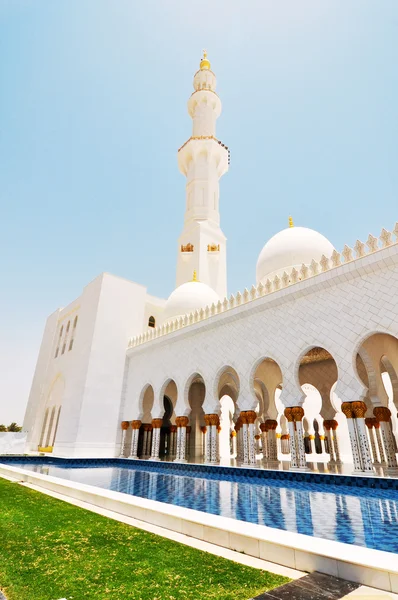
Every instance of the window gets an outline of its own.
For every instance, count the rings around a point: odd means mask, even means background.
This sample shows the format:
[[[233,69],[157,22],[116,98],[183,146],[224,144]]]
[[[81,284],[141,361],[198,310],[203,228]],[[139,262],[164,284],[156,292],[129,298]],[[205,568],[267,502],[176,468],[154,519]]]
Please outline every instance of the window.
[[[73,346],[73,338],[70,340],[69,349],[68,351],[71,351]]]
[[[55,357],[53,358],[57,358],[59,352],[59,348],[58,346],[55,353]]]
[[[60,337],[62,337],[63,329],[63,325],[60,330],[59,338]]]
[[[68,321],[66,331],[66,333],[68,333],[70,328],[70,321]]]
[[[64,354],[66,347],[66,343],[64,343],[62,349],[62,354]]]
[[[73,328],[75,329],[77,325],[78,317],[77,315],[74,320]]]
[[[148,322],[148,327],[155,328],[156,324],[155,318],[152,316],[150,316]]]

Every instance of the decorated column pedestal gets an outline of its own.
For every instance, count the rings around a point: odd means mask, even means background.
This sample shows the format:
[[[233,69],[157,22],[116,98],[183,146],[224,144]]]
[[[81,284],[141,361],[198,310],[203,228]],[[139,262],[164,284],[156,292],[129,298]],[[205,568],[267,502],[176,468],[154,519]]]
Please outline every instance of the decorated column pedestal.
[[[156,461],[160,460],[159,456],[160,442],[160,431],[162,426],[163,420],[161,419],[153,419],[152,422],[153,431],[152,438],[151,456],[151,460]]]
[[[396,470],[398,466],[396,456],[394,439],[390,424],[391,412],[387,407],[376,407],[373,411],[376,418],[380,425],[381,436],[385,453],[387,467],[390,469]]]
[[[338,422],[335,420],[331,420],[331,432],[333,436],[333,444],[334,448],[336,465],[341,466],[342,462],[340,454],[340,448],[338,435],[337,430],[338,432]]]
[[[133,459],[138,459],[138,450],[139,432],[141,425],[141,421],[139,420],[133,420],[132,423],[132,438],[131,447],[130,458]]]
[[[119,457],[122,458],[124,457],[125,447],[126,435],[130,424],[129,421],[122,421],[121,425],[122,431],[122,437],[121,444],[120,453]]]

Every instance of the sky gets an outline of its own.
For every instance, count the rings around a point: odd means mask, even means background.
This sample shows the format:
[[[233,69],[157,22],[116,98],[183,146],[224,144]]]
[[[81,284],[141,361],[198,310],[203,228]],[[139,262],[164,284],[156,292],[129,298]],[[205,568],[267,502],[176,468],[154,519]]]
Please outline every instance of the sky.
[[[217,137],[231,149],[231,165],[220,186],[221,226],[228,239],[228,289],[231,294],[254,284],[256,260],[267,239],[286,226],[290,214],[296,224],[316,229],[328,237],[338,250],[385,228],[391,230],[398,219],[398,70],[396,66],[398,43],[398,0],[200,0],[0,0],[0,423],[22,422],[45,322],[50,312],[71,302],[93,278],[105,270],[145,285],[149,293],[166,298],[174,288],[178,237],[182,229],[185,203],[185,182],[177,167],[177,150],[191,135],[191,123],[186,106],[203,48],[207,49],[224,108],[217,124]]]

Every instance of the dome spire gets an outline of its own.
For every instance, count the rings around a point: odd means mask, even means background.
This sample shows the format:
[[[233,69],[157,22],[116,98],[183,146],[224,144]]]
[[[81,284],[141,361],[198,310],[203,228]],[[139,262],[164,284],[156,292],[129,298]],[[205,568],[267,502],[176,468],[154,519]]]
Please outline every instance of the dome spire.
[[[193,277],[192,282],[196,282],[198,281],[197,277],[197,273],[195,269],[193,272]]]
[[[293,220],[292,216],[289,216],[288,223],[289,221],[289,228],[295,227],[294,226]]]
[[[203,57],[200,63],[200,70],[210,70],[210,62],[207,58],[207,52],[204,48],[203,53]]]

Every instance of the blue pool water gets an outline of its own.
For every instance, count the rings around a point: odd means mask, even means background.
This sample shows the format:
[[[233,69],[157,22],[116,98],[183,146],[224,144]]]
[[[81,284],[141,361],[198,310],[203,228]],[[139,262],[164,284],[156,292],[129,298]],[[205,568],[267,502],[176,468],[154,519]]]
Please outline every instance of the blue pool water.
[[[376,489],[336,484],[310,481],[310,477],[302,481],[293,481],[270,475],[263,477],[237,473],[222,475],[215,472],[191,472],[169,465],[128,463],[126,467],[116,466],[121,463],[116,461],[114,466],[108,461],[83,466],[78,462],[39,461],[33,462],[19,462],[16,466],[41,473],[149,499],[284,530],[360,546],[391,552],[398,552],[398,491],[394,489]]]

